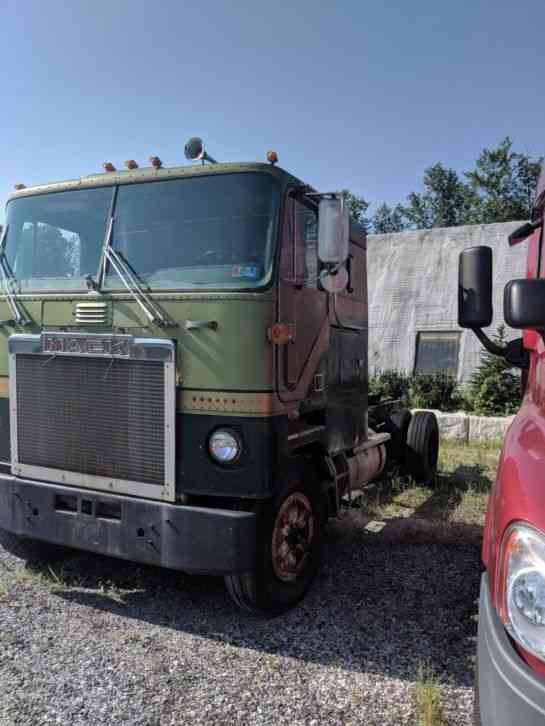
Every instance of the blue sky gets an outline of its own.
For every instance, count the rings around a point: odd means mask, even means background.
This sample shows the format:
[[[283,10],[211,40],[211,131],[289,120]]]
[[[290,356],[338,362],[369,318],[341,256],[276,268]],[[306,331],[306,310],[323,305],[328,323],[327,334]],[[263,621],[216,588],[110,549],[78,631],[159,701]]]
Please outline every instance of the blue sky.
[[[322,190],[347,187],[374,203],[401,201],[419,185],[424,169],[438,160],[461,171],[471,167],[480,150],[511,134],[518,149],[537,156],[545,151],[545,95],[541,92],[545,39],[545,3],[536,1],[476,0],[468,4],[429,0],[338,1],[323,9],[314,1],[264,3],[259,0],[184,3],[171,0],[71,0],[5,0],[2,4],[0,59],[2,83],[0,137],[0,192],[3,203],[15,182],[34,183],[94,173],[106,159],[119,165],[129,157],[145,163],[150,154],[158,154],[168,166],[183,163],[183,144],[190,135],[203,135],[210,153],[220,160],[262,160],[268,148],[277,149],[282,166]]]

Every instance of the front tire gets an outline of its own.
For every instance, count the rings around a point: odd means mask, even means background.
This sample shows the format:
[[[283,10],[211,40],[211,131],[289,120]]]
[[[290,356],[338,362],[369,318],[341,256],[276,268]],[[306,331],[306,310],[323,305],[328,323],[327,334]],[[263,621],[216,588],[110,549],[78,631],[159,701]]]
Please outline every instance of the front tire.
[[[257,566],[253,572],[240,575],[229,575],[224,578],[230,595],[237,605],[246,611],[274,616],[286,611],[300,600],[312,584],[320,565],[324,525],[322,492],[317,475],[313,476],[301,462],[297,461],[291,466],[287,482],[258,516]]]

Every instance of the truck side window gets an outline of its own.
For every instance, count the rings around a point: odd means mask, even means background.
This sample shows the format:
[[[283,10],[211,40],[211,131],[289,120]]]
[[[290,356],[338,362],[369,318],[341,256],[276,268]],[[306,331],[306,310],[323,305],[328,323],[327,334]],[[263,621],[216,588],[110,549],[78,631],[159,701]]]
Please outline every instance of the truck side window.
[[[286,204],[282,252],[281,257],[281,275],[284,280],[293,282],[294,284],[317,289],[318,270],[317,241],[318,217],[316,211],[290,196]]]

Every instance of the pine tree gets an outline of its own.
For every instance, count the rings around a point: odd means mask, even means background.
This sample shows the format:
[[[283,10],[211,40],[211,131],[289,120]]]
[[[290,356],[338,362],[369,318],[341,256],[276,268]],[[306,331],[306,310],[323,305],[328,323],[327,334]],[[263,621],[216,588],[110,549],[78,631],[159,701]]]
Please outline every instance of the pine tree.
[[[469,383],[467,399],[475,413],[482,415],[496,415],[502,416],[514,414],[518,410],[521,400],[521,392],[520,375],[515,373],[503,357],[494,355],[485,350],[481,355],[481,364],[474,373]],[[505,327],[500,325],[497,333],[494,337],[494,342],[502,346],[506,344]]]

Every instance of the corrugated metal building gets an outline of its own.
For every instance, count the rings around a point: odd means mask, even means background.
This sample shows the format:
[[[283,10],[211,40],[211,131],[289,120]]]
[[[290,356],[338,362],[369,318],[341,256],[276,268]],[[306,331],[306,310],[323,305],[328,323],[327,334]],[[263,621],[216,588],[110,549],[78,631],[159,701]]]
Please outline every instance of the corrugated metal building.
[[[369,319],[369,372],[391,369],[426,372],[440,369],[453,371],[461,382],[466,382],[480,362],[481,345],[471,331],[461,330],[457,324],[458,255],[464,248],[479,245],[492,246],[494,257],[494,320],[487,332],[492,335],[503,321],[503,288],[510,279],[525,276],[526,244],[509,247],[508,235],[522,225],[522,221],[499,224],[439,228],[394,234],[369,235],[368,241]],[[507,329],[509,338],[520,336],[520,332]]]

